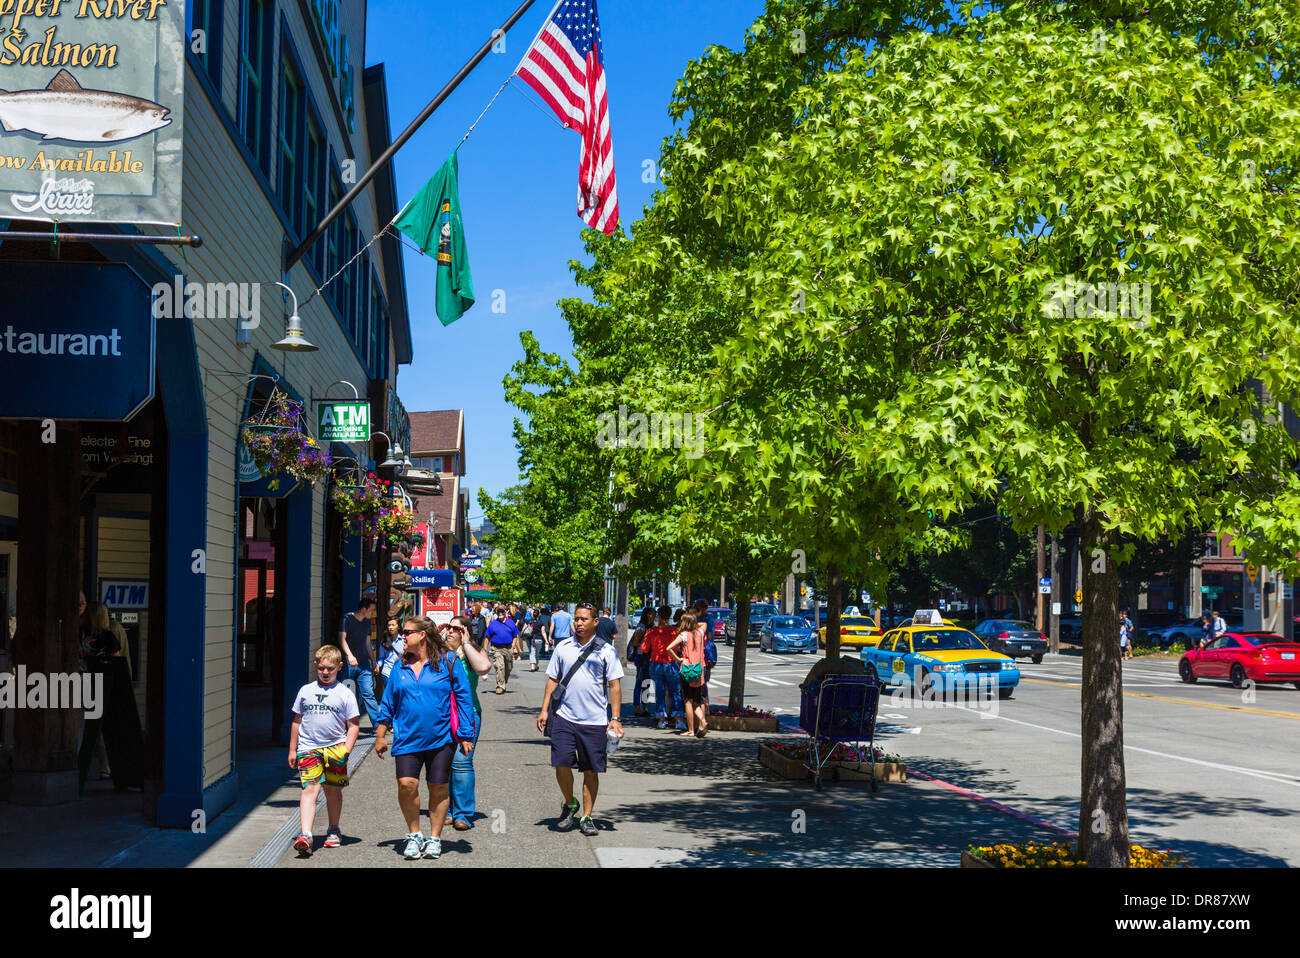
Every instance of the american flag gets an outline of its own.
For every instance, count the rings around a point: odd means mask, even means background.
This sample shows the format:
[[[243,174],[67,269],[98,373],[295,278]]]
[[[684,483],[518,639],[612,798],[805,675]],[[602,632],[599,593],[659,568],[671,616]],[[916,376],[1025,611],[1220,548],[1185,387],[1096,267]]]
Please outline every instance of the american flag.
[[[611,235],[618,225],[618,206],[600,29],[595,0],[560,0],[515,72],[549,105],[565,126],[577,130],[582,136],[579,172],[578,216],[591,227]]]

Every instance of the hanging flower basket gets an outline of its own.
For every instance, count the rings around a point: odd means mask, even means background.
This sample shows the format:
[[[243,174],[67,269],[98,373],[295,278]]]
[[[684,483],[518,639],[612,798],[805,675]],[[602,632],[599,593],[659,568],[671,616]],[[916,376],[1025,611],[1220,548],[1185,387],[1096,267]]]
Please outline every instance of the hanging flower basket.
[[[416,521],[414,516],[406,511],[399,503],[390,503],[382,508],[377,518],[378,534],[382,544],[395,549],[400,549],[407,544],[408,540],[413,534]]]
[[[386,494],[386,483],[373,473],[368,473],[360,484],[336,484],[331,487],[329,497],[331,505],[339,512],[348,528],[366,538],[372,538],[379,533],[379,517],[389,500]]]
[[[293,400],[281,390],[275,389],[259,415],[244,424],[240,437],[261,473],[272,476],[267,485],[273,490],[279,487],[279,473],[287,473],[297,479],[313,483],[328,476],[331,463],[330,455],[305,431],[302,404]]]

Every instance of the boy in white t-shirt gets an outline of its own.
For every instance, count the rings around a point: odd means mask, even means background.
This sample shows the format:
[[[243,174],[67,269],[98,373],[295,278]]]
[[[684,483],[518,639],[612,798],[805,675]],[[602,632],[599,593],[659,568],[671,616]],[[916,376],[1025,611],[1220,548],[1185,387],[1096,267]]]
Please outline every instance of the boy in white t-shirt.
[[[316,806],[323,779],[326,798],[328,829],[324,847],[331,848],[341,845],[340,822],[343,789],[348,783],[348,758],[359,734],[359,709],[354,693],[338,679],[342,665],[342,651],[333,645],[324,645],[315,654],[317,681],[304,685],[297,694],[292,710],[295,714],[291,730],[288,760],[290,768],[298,770],[303,791],[300,800],[301,833],[291,845],[303,858],[311,855],[313,841],[312,834]]]

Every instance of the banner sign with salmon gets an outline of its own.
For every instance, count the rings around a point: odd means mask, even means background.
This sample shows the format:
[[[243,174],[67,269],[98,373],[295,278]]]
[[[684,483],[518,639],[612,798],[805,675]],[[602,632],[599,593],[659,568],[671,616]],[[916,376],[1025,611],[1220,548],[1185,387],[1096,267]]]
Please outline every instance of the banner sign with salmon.
[[[181,224],[185,55],[185,0],[0,0],[0,219],[80,223]]]

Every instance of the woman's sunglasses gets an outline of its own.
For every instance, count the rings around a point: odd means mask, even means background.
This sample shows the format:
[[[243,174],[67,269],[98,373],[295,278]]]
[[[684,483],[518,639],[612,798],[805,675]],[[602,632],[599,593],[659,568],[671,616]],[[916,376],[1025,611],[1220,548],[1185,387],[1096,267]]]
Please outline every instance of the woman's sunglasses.
[[[421,634],[425,631],[421,629],[414,629],[410,630],[401,630],[401,634],[405,636],[416,634]]]

